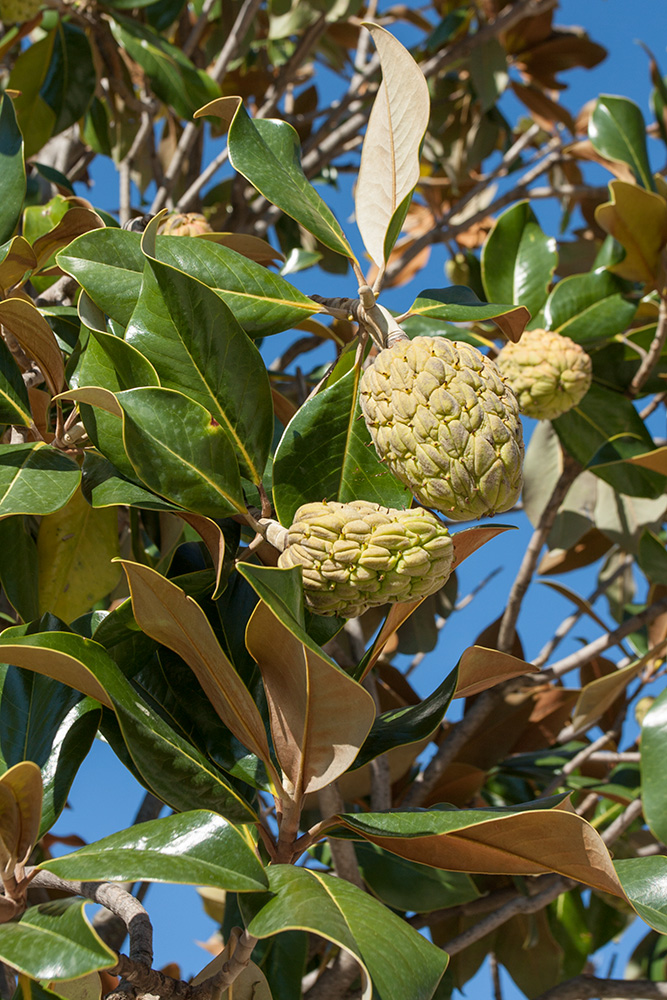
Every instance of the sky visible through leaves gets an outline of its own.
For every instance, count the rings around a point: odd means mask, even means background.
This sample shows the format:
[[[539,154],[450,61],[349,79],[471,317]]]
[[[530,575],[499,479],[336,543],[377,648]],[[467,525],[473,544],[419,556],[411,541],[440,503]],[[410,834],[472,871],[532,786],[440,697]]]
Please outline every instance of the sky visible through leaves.
[[[594,70],[575,69],[564,75],[568,85],[560,100],[575,114],[584,103],[602,93],[619,94],[636,101],[650,122],[648,58],[636,40],[642,40],[652,48],[663,73],[667,72],[667,62],[664,0],[636,0],[631,9],[625,0],[560,0],[559,24],[581,26],[610,52],[608,58]],[[459,594],[461,598],[489,572],[501,568],[482,593],[446,625],[436,652],[427,656],[410,679],[422,697],[433,690],[486,625],[500,614],[531,531],[521,515],[503,515],[497,520],[520,525],[520,529],[500,536],[464,565],[459,575]],[[70,798],[71,809],[64,813],[53,832],[63,835],[77,833],[89,842],[130,825],[144,793],[107,747],[97,741],[77,776]],[[195,942],[206,940],[217,928],[204,912],[194,888],[152,885],[145,901],[155,928],[156,968],[174,960],[180,963],[184,979],[199,971],[211,957]],[[518,625],[527,660],[533,658],[571,607],[566,600],[535,582],[528,592]],[[381,299],[388,308],[404,309],[421,287],[443,287],[449,284],[443,273],[448,250],[441,245],[434,246],[429,264],[412,286],[389,290]],[[353,221],[352,174],[344,174],[339,177],[338,191],[320,185],[320,192],[336,214],[361,260],[363,251]],[[117,208],[118,182],[108,160],[93,165],[93,190],[77,184],[77,192],[98,206],[112,212]],[[342,278],[313,269],[289,278],[301,291],[323,295],[355,295],[352,274]],[[603,976],[623,974],[624,965],[635,943],[647,930],[639,921],[636,932],[628,934],[612,968],[616,949],[612,944],[603,950],[597,972]],[[554,201],[533,204],[541,224],[548,235],[558,235],[559,211]],[[594,589],[596,566],[568,574],[567,585],[584,596]],[[490,997],[489,973],[487,964],[467,985],[465,996],[472,1000]],[[265,340],[263,352],[267,360],[279,353],[294,337],[287,332]],[[578,649],[577,635],[593,638],[600,633],[582,623],[561,647],[560,656]],[[511,122],[523,112],[514,96],[507,92],[500,105]],[[519,1000],[523,996],[502,969],[503,1000]],[[329,361],[324,349],[301,359],[308,366]],[[654,170],[661,167],[659,145],[649,139],[649,152]],[[592,183],[606,184],[610,178],[602,168],[591,167]],[[660,439],[666,435],[661,422],[648,428]],[[218,151],[220,140],[211,145],[210,157]],[[525,429],[529,437],[533,422],[526,420]],[[413,0],[407,0],[408,6],[421,6]],[[400,36],[407,45],[411,38]],[[336,81],[330,74],[332,89]]]

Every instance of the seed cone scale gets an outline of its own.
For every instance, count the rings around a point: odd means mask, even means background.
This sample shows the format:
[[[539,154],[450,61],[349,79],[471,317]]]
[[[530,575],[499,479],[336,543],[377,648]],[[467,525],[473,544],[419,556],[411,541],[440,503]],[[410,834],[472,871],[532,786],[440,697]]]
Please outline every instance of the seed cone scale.
[[[446,526],[432,513],[419,508],[406,510],[386,508],[370,502],[358,500],[349,503],[327,502],[305,504],[298,509],[288,533],[288,547],[281,553],[278,565],[282,568],[302,566],[304,594],[309,607],[319,615],[340,615],[348,618],[360,616],[370,607],[419,599],[438,591],[449,578],[454,560],[454,547]]]
[[[518,343],[508,343],[499,354],[497,364],[502,374],[517,395],[521,412],[536,419],[553,420],[578,404],[587,393],[592,381],[592,360],[583,348],[568,337],[549,331],[535,329],[525,332]]]
[[[197,236],[206,233],[214,232],[212,228],[202,213],[177,213],[168,216],[160,226],[158,232],[163,235]]]
[[[501,376],[495,363],[469,344],[425,336],[403,341],[382,351],[363,373],[360,384],[360,405],[378,456],[425,506],[435,508],[453,520],[476,518],[507,510],[516,503],[522,488],[523,435],[516,396]]]

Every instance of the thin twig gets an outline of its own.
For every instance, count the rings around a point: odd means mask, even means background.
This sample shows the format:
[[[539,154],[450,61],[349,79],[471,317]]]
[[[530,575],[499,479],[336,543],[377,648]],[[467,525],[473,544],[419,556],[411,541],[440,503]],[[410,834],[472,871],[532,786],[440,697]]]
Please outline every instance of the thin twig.
[[[512,648],[516,632],[516,625],[524,596],[532,579],[543,546],[551,530],[561,504],[575,479],[581,470],[580,464],[563,452],[563,469],[526,550],[518,573],[512,586],[500,626],[497,647],[500,652],[509,652]]]
[[[615,819],[601,834],[602,839],[608,847],[614,844],[642,813],[643,806],[641,798],[637,798],[628,805],[622,814]]]
[[[661,354],[667,338],[667,298],[661,297],[656,331],[650,346],[637,371],[627,391],[628,395],[632,397],[637,396],[650,376]]]

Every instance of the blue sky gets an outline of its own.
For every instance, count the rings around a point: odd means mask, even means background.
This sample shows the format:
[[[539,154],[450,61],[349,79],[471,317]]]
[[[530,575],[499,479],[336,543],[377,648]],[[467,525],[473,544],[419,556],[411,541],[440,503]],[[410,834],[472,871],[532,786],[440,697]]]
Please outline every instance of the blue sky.
[[[628,0],[561,0],[556,23],[583,25],[594,39],[609,48],[609,58],[593,71],[575,70],[563,75],[569,86],[562,98],[567,107],[575,112],[587,101],[601,93],[613,93],[634,98],[650,121],[648,59],[634,39],[642,39],[651,46],[663,71],[667,74],[667,23],[664,0],[636,0],[630,20]],[[412,679],[422,695],[431,691],[483,627],[500,614],[530,533],[523,517],[502,517],[502,521],[519,523],[519,529],[495,540],[465,563],[460,574],[460,594],[470,591],[489,570],[501,566],[501,572],[478,599],[448,623],[440,648],[426,658]],[[55,828],[63,834],[76,832],[90,841],[130,825],[143,793],[105,745],[97,741],[73,786],[70,807]],[[173,960],[181,962],[184,977],[197,972],[209,959],[194,942],[208,938],[216,926],[204,913],[193,888],[153,886],[145,900],[155,926],[157,966]],[[550,594],[547,601],[544,587],[538,584],[529,589],[519,624],[527,659],[533,657],[571,606],[562,598]],[[407,308],[421,287],[446,286],[443,270],[448,252],[440,245],[433,250],[430,263],[416,285],[390,292],[383,300],[391,308]],[[342,295],[355,294],[351,277],[342,281],[313,271],[297,276],[294,282],[305,291]],[[361,252],[351,216],[350,178],[344,177],[338,194],[322,188],[323,197],[333,206],[357,250]],[[101,207],[113,210],[118,188],[107,166],[93,167],[94,189],[85,195]],[[568,586],[585,595],[594,587],[594,572],[585,569],[564,579]],[[466,989],[466,995],[473,999],[490,996],[488,974],[485,969]],[[554,236],[558,222],[557,210],[541,204],[539,211],[544,228]],[[664,150],[657,142],[649,141],[649,151],[656,169],[664,163]],[[503,975],[506,1000],[522,997]],[[595,626],[583,626],[574,633],[592,638],[599,634]],[[563,655],[578,646],[575,636],[561,647]],[[280,337],[272,339],[267,350],[280,351]],[[607,973],[608,954],[601,965],[602,974]],[[636,929],[631,936],[635,939],[645,931]],[[664,426],[653,429],[664,436]],[[622,963],[614,971],[622,974]],[[380,11],[388,4],[381,0]]]

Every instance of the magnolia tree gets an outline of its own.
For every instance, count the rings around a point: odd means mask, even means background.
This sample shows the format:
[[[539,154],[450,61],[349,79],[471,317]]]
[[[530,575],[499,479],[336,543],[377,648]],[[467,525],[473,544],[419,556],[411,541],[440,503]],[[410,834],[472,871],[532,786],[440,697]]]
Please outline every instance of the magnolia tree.
[[[651,57],[653,124],[630,99],[603,94],[574,117],[557,98],[563,70],[597,64],[606,53],[581,30],[554,26],[555,0],[486,0],[378,10],[373,0],[259,2],[0,0],[4,94],[0,112],[0,536],[3,630],[0,711],[0,953],[3,997],[128,998],[270,1000],[427,1000],[463,989],[488,955],[497,998],[502,964],[527,997],[663,997],[667,922],[667,821],[662,768],[667,745],[666,701],[659,688],[667,630],[667,447],[650,434],[665,413],[667,185],[649,166],[646,132],[665,144],[667,89]],[[97,733],[147,792],[134,826],[54,858],[52,827]],[[199,886],[220,927],[213,961],[190,983],[153,968],[152,925],[142,900],[151,880]],[[504,525],[488,517],[517,508],[533,527],[500,619],[489,622],[478,599],[479,639],[472,647],[457,637],[457,612],[480,591]],[[557,575],[586,566],[595,585],[588,599],[552,580],[572,610],[529,663],[519,636],[523,598],[537,572]],[[118,168],[118,219],[73,192],[95,158],[110,157]],[[638,919],[648,925],[622,980],[595,978],[595,953]],[[329,183],[354,171],[354,214],[366,259],[310,181]],[[400,314],[383,304],[383,290],[417,281],[436,242],[448,247],[447,287],[406,292]],[[435,649],[439,684],[421,698],[400,666]],[[336,286],[337,296],[305,295],[291,275],[318,266]],[[530,201],[548,197],[563,209],[560,239],[544,233]],[[498,106],[509,88],[526,111],[513,125]],[[560,659],[558,646],[577,623],[590,636]],[[457,569],[470,556],[473,594],[458,596]],[[609,187],[590,183],[591,161],[609,172]],[[525,456],[521,413],[536,419]],[[309,371],[307,352],[323,345],[323,363]],[[452,698],[466,699],[453,724],[445,717]],[[268,338],[292,330],[277,355]],[[83,910],[90,899],[103,905],[90,923]],[[320,64],[333,80],[322,94]]]

